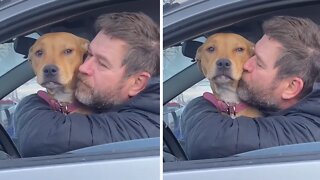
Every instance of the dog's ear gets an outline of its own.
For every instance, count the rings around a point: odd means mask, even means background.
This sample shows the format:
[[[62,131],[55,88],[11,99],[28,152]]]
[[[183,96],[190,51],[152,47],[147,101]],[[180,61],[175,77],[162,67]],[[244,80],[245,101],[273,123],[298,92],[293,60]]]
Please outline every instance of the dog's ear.
[[[196,55],[194,59],[196,60],[194,61],[200,62],[201,60],[201,55],[203,47],[203,45],[201,45],[197,50]]]
[[[250,57],[254,56],[254,46],[255,44],[250,41],[248,41],[248,45],[249,53]]]
[[[79,42],[80,40],[81,47],[85,53],[88,49],[88,48],[90,41],[86,39],[79,37]]]
[[[32,62],[31,59],[32,54],[33,55],[32,51],[33,52],[34,45],[33,45],[29,48],[27,60],[31,62]]]
[[[203,73],[201,65],[201,52],[202,54],[203,45],[201,45],[197,50],[195,58],[196,61],[199,69],[201,72],[202,73]]]

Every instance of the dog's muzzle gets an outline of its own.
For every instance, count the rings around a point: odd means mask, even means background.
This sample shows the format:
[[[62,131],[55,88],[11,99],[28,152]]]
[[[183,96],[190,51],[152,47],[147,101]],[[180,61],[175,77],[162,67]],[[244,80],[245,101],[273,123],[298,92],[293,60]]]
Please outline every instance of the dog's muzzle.
[[[230,60],[228,59],[219,59],[216,63],[216,69],[214,78],[217,80],[217,78],[219,78],[223,77],[229,79],[233,79],[232,76],[231,68],[232,64]]]
[[[43,72],[44,78],[51,78],[57,76],[58,72],[59,74],[59,69],[56,65],[48,64],[50,65],[46,65],[43,69]]]
[[[56,65],[50,64],[45,66],[44,67],[42,71],[43,71],[43,79],[41,83],[42,86],[49,89],[53,89],[61,86],[61,84],[59,80],[59,69]]]
[[[218,70],[222,70],[226,71],[230,69],[231,69],[231,65],[232,65],[231,61],[228,59],[219,59],[216,63],[217,68]]]

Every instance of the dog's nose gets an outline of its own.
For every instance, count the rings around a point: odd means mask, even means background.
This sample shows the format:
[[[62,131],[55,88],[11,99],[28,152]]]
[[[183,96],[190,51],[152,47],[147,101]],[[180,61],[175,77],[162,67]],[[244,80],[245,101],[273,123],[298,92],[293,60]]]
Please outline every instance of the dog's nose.
[[[231,61],[228,59],[220,59],[216,62],[217,68],[222,69],[230,69],[231,65]]]
[[[57,66],[55,65],[46,65],[43,69],[43,71],[44,75],[48,77],[57,75],[59,70]]]

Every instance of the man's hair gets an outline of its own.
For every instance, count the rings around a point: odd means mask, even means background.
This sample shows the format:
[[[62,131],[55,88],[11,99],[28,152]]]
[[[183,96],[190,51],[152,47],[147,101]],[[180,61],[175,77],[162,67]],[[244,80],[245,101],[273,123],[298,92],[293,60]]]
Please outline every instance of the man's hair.
[[[125,41],[129,46],[127,55],[123,59],[122,65],[126,65],[126,77],[130,76],[139,72],[145,71],[150,73],[152,77],[160,74],[160,41],[159,26],[149,17],[142,13],[124,12],[120,13],[112,13],[103,15],[98,18],[95,24],[97,31],[103,31],[107,35]]]
[[[281,43],[284,48],[282,53],[279,58],[275,64],[275,67],[278,67],[278,71],[277,78],[282,79],[288,77],[296,76],[302,79],[305,85],[299,95],[299,99],[305,96],[312,91],[313,85],[315,81],[317,81],[320,70],[320,31],[319,26],[309,19],[305,18],[301,18],[286,16],[276,16],[264,22],[263,26],[263,30],[265,34]]]

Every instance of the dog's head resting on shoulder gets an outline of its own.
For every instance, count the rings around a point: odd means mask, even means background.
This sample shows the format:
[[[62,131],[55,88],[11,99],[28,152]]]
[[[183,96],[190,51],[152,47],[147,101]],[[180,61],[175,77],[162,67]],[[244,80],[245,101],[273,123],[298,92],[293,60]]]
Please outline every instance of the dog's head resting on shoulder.
[[[76,76],[78,72],[79,66],[83,63],[83,59],[89,45],[89,41],[85,39],[66,32],[58,32],[56,33],[50,33],[42,35],[32,46],[29,51],[28,59],[31,61],[32,67],[37,77],[37,82],[42,86],[47,89],[47,92],[57,100],[61,102],[65,102],[70,103],[74,100],[74,90],[76,82]]]
[[[226,97],[229,96],[234,96],[229,93],[230,91],[235,92],[242,74],[243,70],[243,66],[246,61],[254,54],[254,44],[240,35],[232,33],[216,33],[207,38],[204,44],[199,47],[197,51],[195,59],[198,63],[200,69],[204,75],[210,82],[211,87],[214,93],[218,95],[224,99],[228,101],[233,101],[235,97]]]
[[[248,59],[254,55],[254,44],[238,34],[228,33],[216,33],[207,38],[206,42],[198,48],[195,58],[201,71],[208,80],[209,80],[213,95],[204,94],[204,98],[213,103],[221,112],[225,112],[233,118],[243,115],[251,117],[256,117],[262,115],[257,110],[242,103],[239,98],[236,91],[243,72],[243,66]]]

